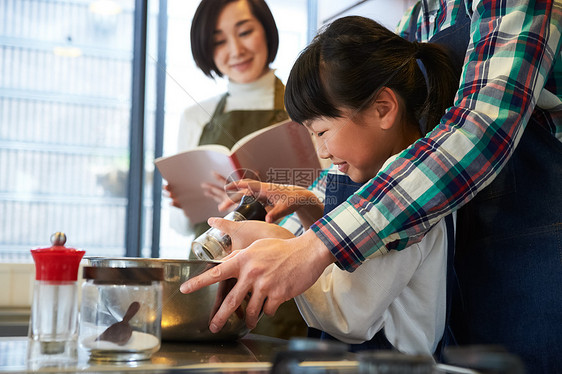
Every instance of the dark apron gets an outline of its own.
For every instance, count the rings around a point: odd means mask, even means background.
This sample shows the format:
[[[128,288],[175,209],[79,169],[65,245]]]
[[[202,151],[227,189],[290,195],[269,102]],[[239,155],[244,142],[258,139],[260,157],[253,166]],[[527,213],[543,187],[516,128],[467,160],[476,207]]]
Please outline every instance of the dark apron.
[[[460,292],[456,291],[451,314],[450,327],[458,344],[493,344],[502,346],[522,359],[529,373],[557,373],[562,369],[562,144],[540,123],[543,117],[540,109],[536,108],[513,155],[494,181],[458,211],[457,221],[455,266]],[[456,25],[439,33],[430,40],[447,46],[457,57],[456,61],[464,57],[469,36],[469,17],[459,18]],[[459,11],[466,12],[463,3]]]
[[[288,115],[284,109],[284,84],[277,78],[275,78],[274,108],[270,110],[239,110],[224,112],[226,104],[228,93],[223,96],[219,102],[209,122],[204,127],[199,141],[199,145],[213,144],[219,144],[230,148],[239,140],[245,136],[286,119]],[[194,225],[194,231],[196,237],[206,231],[209,227],[205,221]]]

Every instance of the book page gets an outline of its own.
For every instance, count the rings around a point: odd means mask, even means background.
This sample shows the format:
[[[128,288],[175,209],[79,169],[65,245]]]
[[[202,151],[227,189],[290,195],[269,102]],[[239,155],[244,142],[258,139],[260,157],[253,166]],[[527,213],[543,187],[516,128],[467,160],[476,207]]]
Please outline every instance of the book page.
[[[172,156],[159,158],[155,160],[155,164],[162,175],[169,185],[173,187],[174,194],[180,203],[182,207],[188,207],[183,210],[192,223],[196,223],[206,221],[209,217],[216,216],[222,217],[224,213],[218,211],[216,202],[211,198],[205,196],[200,185],[205,182],[215,184],[219,183],[213,175],[213,170],[226,177],[233,173],[235,169],[229,156],[224,153],[224,150],[217,152],[218,147],[222,147],[228,152],[227,147],[209,145],[211,146],[202,146],[190,151],[183,152]]]
[[[261,136],[262,133],[268,132],[277,127],[284,126],[288,123],[289,123],[293,122],[289,119],[290,120],[285,120],[280,122],[261,129],[254,132],[243,137],[234,144],[231,149],[231,154],[235,153],[236,151],[250,141],[257,137]]]
[[[304,126],[292,121],[285,121],[249,135],[236,144],[237,148],[232,156],[235,163],[238,167],[246,168],[258,173],[261,181],[274,183],[298,185],[304,187],[309,187],[319,174],[321,167],[316,151],[309,132]]]

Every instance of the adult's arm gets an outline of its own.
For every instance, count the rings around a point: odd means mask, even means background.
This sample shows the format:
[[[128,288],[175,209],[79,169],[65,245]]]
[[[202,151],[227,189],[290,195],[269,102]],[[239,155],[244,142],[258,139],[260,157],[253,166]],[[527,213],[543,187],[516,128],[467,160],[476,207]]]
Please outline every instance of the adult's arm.
[[[415,143],[347,201],[315,224],[311,228],[335,257],[340,266],[351,271],[358,267],[367,257],[386,253],[392,249],[400,250],[418,241],[438,220],[466,203],[491,182],[501,170],[516,147],[553,66],[553,62],[560,54],[561,4],[553,1],[535,1],[509,0],[502,2],[484,0],[473,4],[471,35],[460,85],[453,107],[448,110],[435,130]],[[430,37],[423,34],[425,26],[421,25],[422,37]]]

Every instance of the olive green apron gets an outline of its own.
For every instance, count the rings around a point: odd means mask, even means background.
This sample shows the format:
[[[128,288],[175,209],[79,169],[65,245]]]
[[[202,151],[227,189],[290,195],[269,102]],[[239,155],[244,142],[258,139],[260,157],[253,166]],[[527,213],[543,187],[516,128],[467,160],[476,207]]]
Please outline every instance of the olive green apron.
[[[224,111],[226,104],[228,93],[223,96],[219,102],[210,120],[204,127],[199,141],[199,145],[218,144],[231,148],[240,139],[256,131],[287,119],[288,115],[284,109],[284,84],[277,78],[275,78],[274,95],[274,108],[269,110],[237,110],[226,112]],[[206,231],[209,227],[206,222],[203,222],[194,224],[194,231],[196,237]]]
[[[243,137],[256,131],[287,119],[288,115],[284,108],[284,84],[276,77],[274,96],[274,108],[270,110],[239,110],[224,112],[226,104],[228,93],[221,98],[210,121],[205,125],[198,145],[211,144],[220,144],[230,148]],[[291,337],[306,337],[306,324],[300,315],[294,300],[289,300],[281,305],[273,317],[263,315],[256,327],[252,331],[253,333],[287,339]],[[205,221],[194,225],[196,237],[210,228]]]

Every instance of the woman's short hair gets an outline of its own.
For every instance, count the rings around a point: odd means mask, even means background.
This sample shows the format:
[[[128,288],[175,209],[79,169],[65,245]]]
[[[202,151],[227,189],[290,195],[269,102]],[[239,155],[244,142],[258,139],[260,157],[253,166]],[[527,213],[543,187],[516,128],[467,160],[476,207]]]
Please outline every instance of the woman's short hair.
[[[222,78],[222,74],[217,67],[214,61],[214,33],[219,15],[226,5],[232,2],[239,1],[247,1],[251,12],[262,25],[265,31],[268,50],[268,64],[274,61],[278,50],[279,42],[279,36],[277,27],[273,16],[268,6],[264,0],[202,0],[199,5],[192,20],[191,31],[191,46],[192,54],[196,64],[203,72],[206,75],[213,78],[213,74]]]

